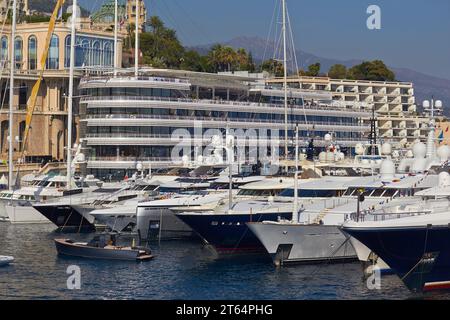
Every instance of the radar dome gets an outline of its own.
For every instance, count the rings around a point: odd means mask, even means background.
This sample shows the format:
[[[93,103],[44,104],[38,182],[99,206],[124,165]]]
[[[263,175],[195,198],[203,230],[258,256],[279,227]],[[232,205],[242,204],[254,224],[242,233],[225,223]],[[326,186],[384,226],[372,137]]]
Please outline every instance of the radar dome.
[[[326,152],[320,152],[319,155],[319,161],[322,162],[326,162]]]
[[[444,161],[448,160],[448,159],[450,155],[450,148],[448,146],[444,145],[442,146],[440,146],[437,150],[437,156],[439,157],[440,161]]]
[[[86,161],[85,155],[83,153],[79,153],[76,157],[75,161],[79,163],[82,163]]]
[[[143,167],[143,164],[140,162],[139,161],[136,165],[136,169],[139,171],[142,171]]]
[[[439,187],[446,187],[450,186],[450,176],[448,172],[441,172],[440,174],[439,172],[438,179],[439,183]]]
[[[392,160],[386,159],[387,160],[383,160],[380,166],[380,169],[381,179],[384,181],[393,179],[395,175],[395,166]]]
[[[327,152],[326,155],[326,160],[327,162],[331,162],[335,161],[335,156],[333,152]]]
[[[211,142],[212,146],[213,146],[217,147],[222,145],[222,138],[218,135],[214,135],[213,137],[212,135]]]
[[[383,155],[390,155],[392,152],[392,148],[391,144],[387,143],[384,143],[381,148],[381,151]]]
[[[419,143],[415,143],[413,147],[413,152],[414,158],[424,158],[426,154],[426,146],[424,143],[420,142]]]
[[[187,155],[183,155],[182,158],[182,163],[185,165],[187,165],[189,161],[189,157]]]
[[[411,167],[411,171],[414,173],[419,173],[425,171],[425,170],[427,166],[427,162],[428,160],[424,158],[416,158],[418,159],[414,159],[414,160]]]
[[[355,147],[355,153],[358,155],[363,155],[364,153],[364,148],[362,144],[358,143]]]
[[[324,139],[326,142],[330,142],[332,139],[332,135],[328,133],[329,134],[325,134]]]

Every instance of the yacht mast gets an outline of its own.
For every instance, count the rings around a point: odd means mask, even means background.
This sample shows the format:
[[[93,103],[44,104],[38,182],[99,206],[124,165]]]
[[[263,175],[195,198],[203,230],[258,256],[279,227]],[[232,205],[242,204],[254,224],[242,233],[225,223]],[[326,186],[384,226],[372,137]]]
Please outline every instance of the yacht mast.
[[[288,95],[287,86],[287,45],[286,22],[286,0],[282,0],[282,5],[283,19],[282,23],[283,41],[283,57],[284,75],[284,79],[283,83],[284,89],[284,95],[285,127],[285,159],[287,159],[288,153],[288,103],[287,99]]]
[[[136,0],[136,8],[135,13],[136,17],[135,26],[135,77],[138,77],[138,71],[139,59],[138,61],[139,55],[138,51],[139,49],[139,0]]]
[[[118,75],[117,74],[118,63],[117,58],[119,56],[118,53],[118,29],[117,31],[118,23],[118,0],[115,0],[115,6],[114,25],[114,58],[113,56],[114,62],[113,66],[114,70],[114,76]]]
[[[68,125],[67,148],[67,188],[70,188],[72,179],[72,132],[73,110],[73,95],[74,79],[75,53],[76,30],[77,10],[77,0],[73,0],[72,12],[71,21],[71,32],[70,55],[69,82],[68,107]]]
[[[299,222],[298,203],[298,177],[299,158],[298,160],[299,152],[299,147],[298,143],[299,133],[299,128],[297,123],[295,130],[295,164],[294,185],[294,196],[293,211],[292,222],[297,223]]]
[[[10,43],[10,66],[9,101],[9,152],[8,156],[9,166],[8,168],[9,172],[9,181],[8,179],[9,190],[13,190],[13,150],[13,127],[14,123],[13,116],[14,89],[14,80],[15,58],[15,54],[14,50],[15,46],[16,20],[16,11],[17,5],[16,0],[13,0],[12,9],[12,25]]]

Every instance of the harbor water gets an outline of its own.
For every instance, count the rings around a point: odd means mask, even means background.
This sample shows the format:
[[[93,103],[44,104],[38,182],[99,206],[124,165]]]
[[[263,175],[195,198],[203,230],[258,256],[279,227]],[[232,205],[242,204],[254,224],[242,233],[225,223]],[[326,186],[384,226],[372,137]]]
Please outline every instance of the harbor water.
[[[192,299],[354,299],[403,299],[418,298],[407,290],[396,276],[383,276],[380,283],[380,289],[369,289],[362,277],[361,267],[359,263],[331,264],[294,266],[275,268],[268,257],[224,258],[218,259],[198,241],[170,241],[150,244],[156,259],[148,262],[101,261],[76,258],[57,257],[53,239],[67,236],[55,232],[53,225],[12,225],[8,223],[0,223],[0,255],[14,255],[15,261],[12,265],[0,268],[0,299]],[[79,266],[81,273],[81,288],[73,290],[67,289],[67,268],[72,265]],[[93,234],[67,235],[75,240],[89,240]],[[450,296],[433,294],[432,298],[449,298]]]

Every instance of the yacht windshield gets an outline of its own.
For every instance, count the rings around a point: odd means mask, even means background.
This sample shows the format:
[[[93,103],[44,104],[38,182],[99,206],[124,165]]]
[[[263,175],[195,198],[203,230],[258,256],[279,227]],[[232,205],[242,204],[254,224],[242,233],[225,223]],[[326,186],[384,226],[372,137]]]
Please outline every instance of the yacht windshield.
[[[299,189],[297,195],[298,193],[298,197],[308,198],[321,197],[321,198],[338,196],[340,194],[340,190],[309,190]],[[279,194],[279,195],[285,197],[294,197],[294,189],[286,189]]]

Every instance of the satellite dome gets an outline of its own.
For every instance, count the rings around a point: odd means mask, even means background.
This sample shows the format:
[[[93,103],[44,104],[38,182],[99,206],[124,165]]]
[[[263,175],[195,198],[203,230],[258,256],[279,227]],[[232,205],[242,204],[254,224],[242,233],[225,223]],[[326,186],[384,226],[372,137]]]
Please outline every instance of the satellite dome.
[[[218,135],[214,135],[213,137],[212,135],[211,141],[211,145],[215,147],[221,146],[222,144],[222,138]]]
[[[392,148],[391,144],[387,143],[384,143],[381,148],[381,151],[383,155],[390,155],[392,152]]]
[[[441,172],[440,174],[439,172],[438,179],[439,187],[446,187],[450,186],[450,176],[448,172]]]
[[[79,163],[82,163],[86,161],[86,159],[84,153],[79,153],[76,157],[75,161]]]
[[[426,146],[424,143],[420,142],[419,143],[415,143],[413,147],[413,152],[414,158],[425,158],[426,152]]]
[[[395,177],[395,166],[392,160],[386,159],[387,160],[383,160],[380,166],[380,171],[382,181],[391,180]]]
[[[428,160],[424,158],[416,158],[418,159],[414,159],[414,160],[411,167],[411,171],[414,173],[419,173],[425,171],[425,168],[426,170]]]
[[[355,147],[355,153],[358,155],[363,155],[364,153],[364,148],[362,144],[358,143]]]
[[[437,156],[439,157],[440,161],[447,161],[450,155],[450,148],[448,146],[444,145],[442,146],[440,146],[437,150]]]

